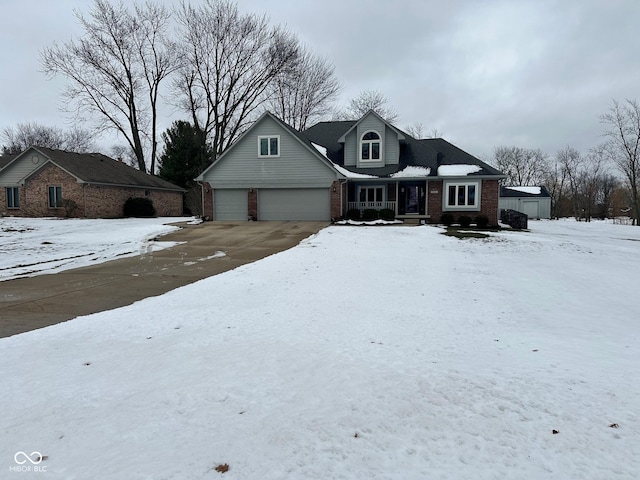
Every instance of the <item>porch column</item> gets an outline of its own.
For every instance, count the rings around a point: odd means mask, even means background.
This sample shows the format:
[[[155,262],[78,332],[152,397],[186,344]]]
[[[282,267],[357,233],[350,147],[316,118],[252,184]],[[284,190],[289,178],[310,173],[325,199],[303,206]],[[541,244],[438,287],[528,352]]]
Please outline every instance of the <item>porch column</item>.
[[[398,213],[399,193],[399,183],[400,182],[396,181],[395,190],[395,214],[397,217]]]

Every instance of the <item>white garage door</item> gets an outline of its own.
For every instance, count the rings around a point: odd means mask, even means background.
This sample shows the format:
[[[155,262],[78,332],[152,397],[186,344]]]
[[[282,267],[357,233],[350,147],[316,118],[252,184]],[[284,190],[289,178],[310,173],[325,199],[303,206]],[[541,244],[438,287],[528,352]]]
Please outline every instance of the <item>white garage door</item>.
[[[242,220],[246,221],[248,218],[248,191],[245,189],[214,189],[214,220]]]
[[[328,221],[331,219],[330,212],[330,198],[329,189],[315,188],[308,189],[260,189],[258,192],[258,220],[296,220],[319,221]]]
[[[539,200],[526,200],[528,201],[522,200],[522,207],[523,213],[527,215],[531,219],[539,219]]]

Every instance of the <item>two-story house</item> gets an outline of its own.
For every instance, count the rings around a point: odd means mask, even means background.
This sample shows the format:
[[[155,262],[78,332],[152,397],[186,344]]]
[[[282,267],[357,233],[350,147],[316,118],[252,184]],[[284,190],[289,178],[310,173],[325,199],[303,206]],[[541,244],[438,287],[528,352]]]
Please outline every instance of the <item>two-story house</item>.
[[[401,219],[414,219],[438,223],[443,213],[471,216],[486,215],[493,226],[498,223],[498,182],[503,176],[499,171],[442,139],[416,139],[387,122],[372,110],[356,121],[321,122],[302,132],[295,130],[267,111],[197,179],[204,184],[204,213],[215,220],[338,220],[352,209],[390,209]]]

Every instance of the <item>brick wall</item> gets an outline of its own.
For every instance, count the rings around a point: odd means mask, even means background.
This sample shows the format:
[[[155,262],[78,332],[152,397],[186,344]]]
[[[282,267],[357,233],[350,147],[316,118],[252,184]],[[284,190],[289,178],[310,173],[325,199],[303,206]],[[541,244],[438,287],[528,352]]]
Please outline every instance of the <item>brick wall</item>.
[[[203,194],[204,203],[203,208],[203,217],[207,220],[212,220],[214,212],[213,203],[213,190],[211,186],[208,182],[202,182]]]
[[[258,190],[254,188],[250,188],[248,191],[248,217],[258,221]]]
[[[338,220],[342,217],[342,213],[346,205],[346,186],[341,186],[340,181],[334,180],[330,188],[330,215],[332,220]],[[341,193],[341,188],[344,190]]]
[[[147,197],[152,200],[158,216],[182,216],[183,200],[183,193],[140,188],[101,186],[79,184],[74,177],[50,163],[29,178],[20,199],[20,210],[11,210],[10,214],[34,217],[56,216],[61,217],[109,218],[122,217],[124,202],[130,197]],[[62,190],[63,207],[58,208],[49,208],[48,191],[49,186],[60,186]],[[4,202],[6,203],[6,193]]]
[[[430,222],[439,224],[442,213],[442,195],[443,181],[429,181],[427,185],[427,213],[430,217]]]
[[[497,180],[483,180],[481,191],[481,210],[476,212],[462,211],[446,211],[453,215],[456,220],[459,216],[464,215],[471,217],[473,221],[477,215],[483,215],[487,216],[489,220],[489,224],[494,226],[498,224],[498,207],[499,189]],[[432,223],[439,223],[442,215],[443,189],[443,181],[430,181],[428,184],[428,214],[430,215]]]

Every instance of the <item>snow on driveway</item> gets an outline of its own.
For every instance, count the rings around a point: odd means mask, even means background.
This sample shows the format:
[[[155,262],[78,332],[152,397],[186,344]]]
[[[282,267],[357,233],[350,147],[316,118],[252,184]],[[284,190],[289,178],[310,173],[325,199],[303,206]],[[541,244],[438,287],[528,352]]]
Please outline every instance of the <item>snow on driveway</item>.
[[[328,227],[292,249],[134,305],[0,340],[0,368],[4,387],[0,395],[0,477],[63,479],[422,479],[637,479],[640,474],[640,387],[636,379],[640,364],[637,288],[640,265],[640,228],[599,223],[530,222],[531,233],[503,232],[486,239],[461,240],[441,235],[439,227]],[[49,458],[36,465],[24,463],[25,468],[46,468],[46,472],[17,473],[16,452],[36,452]]]

